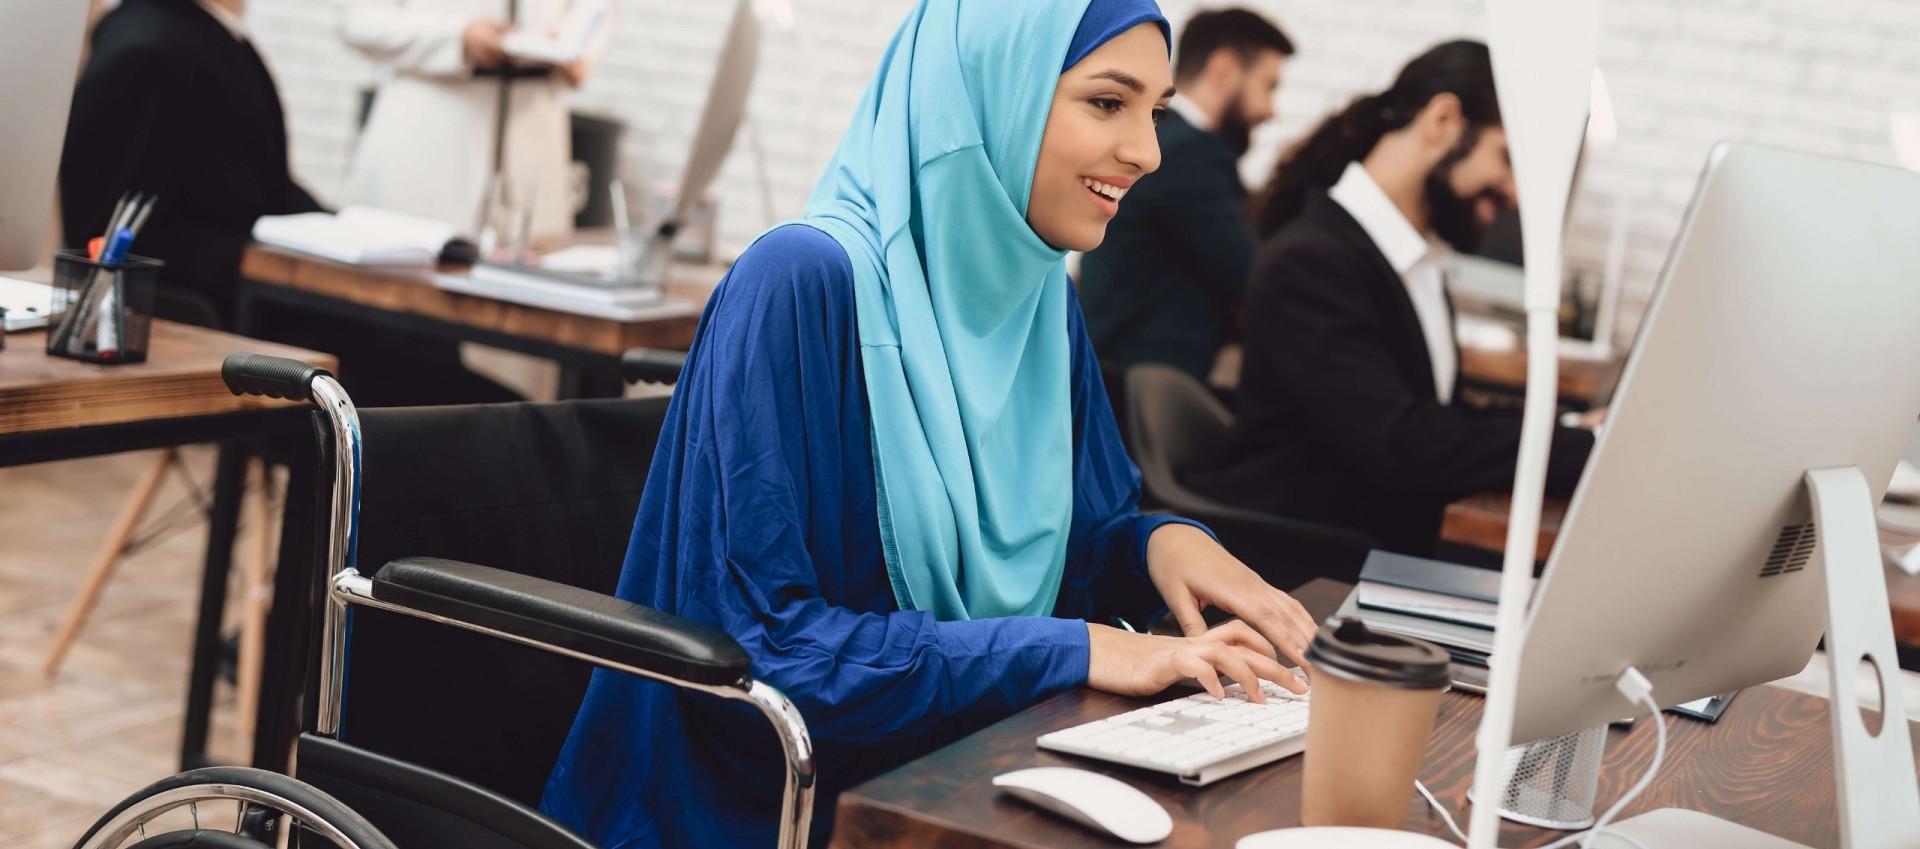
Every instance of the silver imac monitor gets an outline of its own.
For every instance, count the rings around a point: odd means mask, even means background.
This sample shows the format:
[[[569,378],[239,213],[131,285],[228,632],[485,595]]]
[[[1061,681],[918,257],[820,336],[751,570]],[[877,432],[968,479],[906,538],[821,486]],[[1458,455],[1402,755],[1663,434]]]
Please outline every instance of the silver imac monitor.
[[[1614,680],[1629,666],[1646,674],[1662,707],[1794,675],[1806,666],[1826,627],[1825,587],[1805,479],[1809,470],[1857,466],[1877,505],[1920,414],[1920,188],[1920,173],[1756,146],[1723,144],[1713,151],[1679,231],[1598,441],[1535,594],[1522,647],[1513,741],[1549,738],[1644,712],[1614,691]]]
[[[89,0],[5,0],[0,3],[0,127],[0,228],[0,271],[21,270],[39,263],[54,205],[54,189],[89,8]]]

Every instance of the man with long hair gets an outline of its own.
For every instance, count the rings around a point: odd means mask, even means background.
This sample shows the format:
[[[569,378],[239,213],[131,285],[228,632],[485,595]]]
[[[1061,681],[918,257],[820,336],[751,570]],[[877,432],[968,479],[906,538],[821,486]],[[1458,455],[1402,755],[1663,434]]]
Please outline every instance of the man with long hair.
[[[1241,214],[1246,193],[1237,169],[1255,127],[1275,117],[1274,95],[1293,44],[1272,22],[1244,8],[1195,13],[1180,33],[1173,75],[1179,92],[1157,130],[1163,164],[1159,172],[1145,177],[1128,189],[1126,201],[1109,226],[1110,239],[1083,259],[1077,287],[1097,354],[1106,367],[1122,367],[1145,362],[1169,364],[1205,381],[1220,348],[1235,336],[1235,317],[1255,248],[1255,237]]]
[[[1359,98],[1284,154],[1256,215],[1262,241],[1247,289],[1247,354],[1239,391],[1237,427],[1220,452],[1185,475],[1193,489],[1234,506],[1356,529],[1405,554],[1433,554],[1446,503],[1472,493],[1511,488],[1520,433],[1518,414],[1476,410],[1453,402],[1459,360],[1443,269],[1451,250],[1473,250],[1498,211],[1515,202],[1514,182],[1487,47],[1471,40],[1439,44],[1410,62],[1387,91]],[[1594,438],[1585,430],[1562,428],[1555,434],[1548,475],[1549,492],[1566,495],[1575,485]]]

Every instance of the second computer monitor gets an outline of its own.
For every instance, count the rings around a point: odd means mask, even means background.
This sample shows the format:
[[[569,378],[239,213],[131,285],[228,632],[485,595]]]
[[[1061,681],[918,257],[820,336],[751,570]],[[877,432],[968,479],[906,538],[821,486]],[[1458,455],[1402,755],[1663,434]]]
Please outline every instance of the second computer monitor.
[[[54,207],[54,189],[89,5],[85,0],[19,0],[0,5],[0,82],[0,206],[0,270],[22,270],[42,260],[42,247]]]
[[[1575,496],[1530,611],[1513,740],[1552,737],[1640,712],[1614,691],[1613,680],[1629,665],[1649,676],[1660,704],[1671,705],[1791,675],[1806,665],[1825,627],[1824,597],[1803,477],[1809,469],[1855,466],[1863,472],[1877,502],[1920,414],[1920,236],[1911,223],[1920,215],[1920,173],[1748,145],[1721,145],[1711,155],[1616,393],[1610,417]]]

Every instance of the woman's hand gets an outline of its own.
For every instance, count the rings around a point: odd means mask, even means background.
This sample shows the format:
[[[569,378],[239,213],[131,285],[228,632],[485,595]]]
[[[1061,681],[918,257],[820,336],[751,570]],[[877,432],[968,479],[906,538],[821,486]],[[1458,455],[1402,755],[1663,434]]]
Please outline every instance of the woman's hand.
[[[1233,621],[1189,638],[1140,634],[1088,623],[1090,653],[1087,686],[1103,691],[1130,696],[1153,695],[1186,678],[1196,679],[1212,696],[1224,696],[1223,676],[1241,685],[1253,703],[1266,702],[1258,679],[1265,678],[1295,692],[1306,692],[1306,686],[1277,661],[1271,646],[1243,622]]]
[[[508,58],[503,42],[504,38],[512,29],[511,25],[501,20],[488,18],[476,18],[468,22],[462,33],[463,54],[469,66],[478,69],[491,69],[505,64]]]
[[[1304,654],[1318,627],[1314,620],[1292,596],[1272,587],[1200,529],[1184,524],[1163,524],[1149,538],[1147,555],[1149,576],[1186,636],[1196,637],[1209,632],[1200,612],[1211,605],[1239,617],[1283,655],[1304,669],[1310,669]],[[1271,679],[1287,687],[1288,680]]]

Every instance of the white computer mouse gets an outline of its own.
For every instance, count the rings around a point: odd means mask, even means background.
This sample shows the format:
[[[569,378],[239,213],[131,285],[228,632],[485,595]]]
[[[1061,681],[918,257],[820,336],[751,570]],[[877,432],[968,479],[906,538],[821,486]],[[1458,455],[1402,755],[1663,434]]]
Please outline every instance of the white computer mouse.
[[[1274,830],[1247,835],[1235,843],[1236,849],[1458,849],[1454,845],[1438,838],[1407,832],[1381,829],[1350,827],[1300,827]]]
[[[1037,767],[1010,772],[994,777],[993,784],[1014,796],[1110,835],[1133,843],[1146,844],[1161,841],[1172,833],[1172,820],[1163,807],[1142,792],[1123,782],[1098,773],[1068,767]]]

